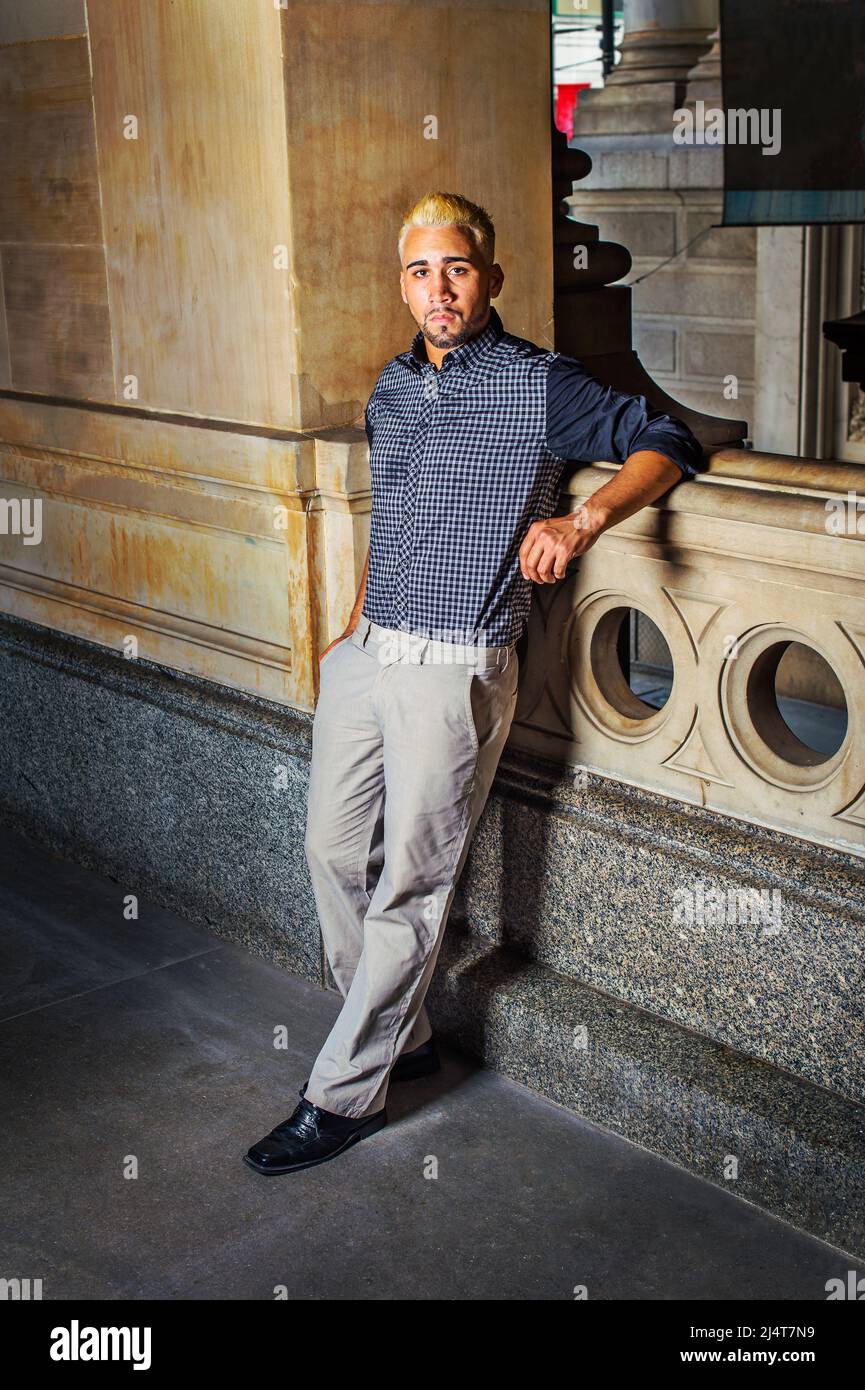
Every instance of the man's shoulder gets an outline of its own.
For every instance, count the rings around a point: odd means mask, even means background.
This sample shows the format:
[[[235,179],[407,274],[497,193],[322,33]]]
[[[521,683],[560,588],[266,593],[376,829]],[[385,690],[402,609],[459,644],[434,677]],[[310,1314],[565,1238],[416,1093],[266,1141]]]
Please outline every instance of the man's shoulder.
[[[556,355],[553,351],[519,335],[504,330],[489,351],[478,361],[470,365],[470,373],[484,377],[495,376],[507,378],[516,377],[525,380],[542,381]]]
[[[584,377],[592,374],[582,360],[573,356],[559,351],[549,353],[551,374],[557,378],[578,377]]]
[[[503,359],[514,365],[524,366],[528,364],[537,369],[547,369],[558,355],[555,351],[505,330],[499,340],[497,345],[502,352]]]
[[[530,340],[505,330],[499,340],[499,345],[506,345],[512,353],[526,357],[549,357],[555,355],[552,351]]]

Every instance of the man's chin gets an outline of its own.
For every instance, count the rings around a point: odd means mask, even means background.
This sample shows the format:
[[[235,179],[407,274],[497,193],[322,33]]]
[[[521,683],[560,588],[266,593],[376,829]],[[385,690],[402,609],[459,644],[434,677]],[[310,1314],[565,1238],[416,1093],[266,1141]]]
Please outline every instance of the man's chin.
[[[433,325],[428,324],[423,327],[423,334],[433,345],[440,348],[457,346],[466,340],[470,335],[464,323],[457,319],[454,327],[443,324]]]

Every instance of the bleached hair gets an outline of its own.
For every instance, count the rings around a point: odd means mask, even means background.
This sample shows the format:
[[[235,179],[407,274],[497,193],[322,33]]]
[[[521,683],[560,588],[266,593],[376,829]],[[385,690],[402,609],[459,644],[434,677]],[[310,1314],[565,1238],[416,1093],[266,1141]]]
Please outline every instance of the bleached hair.
[[[423,196],[404,217],[398,240],[398,254],[402,264],[405,237],[411,227],[440,227],[456,225],[468,232],[474,240],[487,266],[493,265],[495,255],[495,230],[492,220],[484,208],[457,194],[441,192],[430,192]]]

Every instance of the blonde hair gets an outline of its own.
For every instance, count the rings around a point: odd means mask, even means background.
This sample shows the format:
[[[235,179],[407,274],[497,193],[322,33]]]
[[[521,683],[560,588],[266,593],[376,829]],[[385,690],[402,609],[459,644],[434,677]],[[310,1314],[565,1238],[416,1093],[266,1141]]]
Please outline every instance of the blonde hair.
[[[493,265],[495,253],[495,231],[493,223],[485,209],[458,194],[439,192],[430,192],[423,196],[404,217],[398,240],[398,254],[402,264],[405,238],[410,227],[440,227],[456,225],[468,232],[473,238],[487,266]]]

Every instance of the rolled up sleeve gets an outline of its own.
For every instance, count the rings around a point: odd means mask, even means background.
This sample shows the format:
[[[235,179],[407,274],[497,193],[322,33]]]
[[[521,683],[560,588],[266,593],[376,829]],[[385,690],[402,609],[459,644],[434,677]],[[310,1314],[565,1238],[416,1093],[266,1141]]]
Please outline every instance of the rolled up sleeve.
[[[646,396],[619,393],[593,376],[577,359],[559,354],[550,365],[547,382],[546,446],[560,458],[589,462],[623,462],[634,452],[645,449],[656,451],[671,459],[689,479],[706,470],[708,463],[701,445],[683,420],[650,408]]]

